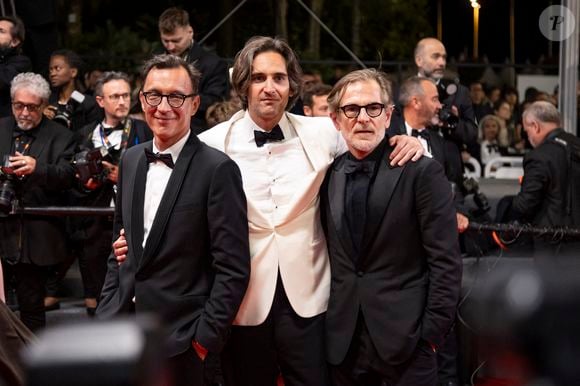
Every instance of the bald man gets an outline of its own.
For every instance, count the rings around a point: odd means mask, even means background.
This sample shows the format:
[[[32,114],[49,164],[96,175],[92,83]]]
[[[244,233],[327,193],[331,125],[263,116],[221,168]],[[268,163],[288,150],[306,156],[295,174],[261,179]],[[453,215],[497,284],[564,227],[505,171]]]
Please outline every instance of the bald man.
[[[444,129],[443,131],[448,137],[459,145],[472,145],[476,143],[477,139],[477,128],[473,106],[469,94],[469,90],[464,86],[452,80],[444,79],[446,67],[447,55],[445,47],[442,42],[435,38],[430,37],[422,39],[417,43],[414,54],[414,58],[418,71],[418,76],[430,78],[436,82],[438,89],[443,109],[449,111],[451,115],[457,118],[457,123],[452,127],[441,121],[438,125]]]

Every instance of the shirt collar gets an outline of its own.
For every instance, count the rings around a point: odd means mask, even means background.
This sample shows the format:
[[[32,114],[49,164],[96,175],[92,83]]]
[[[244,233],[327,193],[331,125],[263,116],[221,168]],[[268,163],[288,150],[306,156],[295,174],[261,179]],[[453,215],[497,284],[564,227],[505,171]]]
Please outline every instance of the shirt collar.
[[[174,163],[176,163],[179,156],[188,139],[191,134],[191,130],[187,130],[189,132],[174,144],[165,150],[161,152],[156,146],[154,140],[152,144],[152,149],[153,153],[170,154],[172,157]]]

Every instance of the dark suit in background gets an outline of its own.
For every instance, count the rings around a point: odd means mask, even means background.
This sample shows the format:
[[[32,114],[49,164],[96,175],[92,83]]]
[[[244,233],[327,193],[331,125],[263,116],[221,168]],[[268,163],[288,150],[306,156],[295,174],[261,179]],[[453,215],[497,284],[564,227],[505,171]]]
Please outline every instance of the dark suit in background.
[[[21,318],[25,325],[34,331],[45,325],[44,299],[45,285],[50,268],[64,261],[67,255],[64,218],[51,216],[28,216],[13,216],[0,219],[0,256],[12,264],[5,264],[6,271],[16,274],[16,287]],[[46,206],[65,206],[65,191],[71,187],[74,181],[74,170],[70,162],[74,151],[73,134],[62,126],[43,117],[39,125],[29,132],[35,137],[25,154],[36,159],[36,169],[34,173],[26,177],[17,185],[20,205],[25,207]],[[13,132],[16,126],[14,118],[8,117],[0,120],[0,154],[12,154]]]
[[[436,379],[436,356],[432,349],[441,345],[453,321],[460,289],[461,263],[458,249],[456,223],[450,188],[439,163],[424,157],[417,162],[391,169],[387,163],[391,149],[384,141],[376,150],[375,170],[368,189],[366,219],[359,253],[356,252],[345,216],[345,192],[348,181],[345,165],[349,154],[338,157],[328,174],[321,190],[322,221],[326,232],[329,248],[332,281],[327,317],[327,356],[336,373],[348,372],[350,377],[357,378],[357,372],[370,367],[382,379],[359,378],[359,384],[380,384],[381,379],[399,385],[433,384]],[[342,385],[353,384],[345,379]]]

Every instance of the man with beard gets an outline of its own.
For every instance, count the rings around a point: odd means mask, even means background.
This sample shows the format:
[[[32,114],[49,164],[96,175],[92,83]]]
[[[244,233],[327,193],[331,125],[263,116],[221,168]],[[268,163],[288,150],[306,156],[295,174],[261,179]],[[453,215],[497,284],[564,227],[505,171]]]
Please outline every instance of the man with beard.
[[[29,58],[21,54],[21,47],[25,38],[25,30],[24,25],[18,17],[14,16],[2,16],[0,19],[0,117],[5,117],[11,115],[10,106],[10,83],[17,74],[23,72],[30,71],[31,65]]]
[[[14,78],[11,85],[11,92],[13,117],[7,117],[0,120],[0,155],[10,155],[8,165],[4,164],[3,170],[4,190],[7,181],[11,182],[21,207],[63,206],[64,192],[72,186],[74,179],[74,170],[70,162],[74,151],[73,135],[66,129],[43,117],[42,111],[46,107],[50,93],[49,85],[40,75],[32,73],[21,73]],[[59,217],[43,216],[9,216],[0,220],[0,255],[6,263],[5,268],[9,274],[15,275],[16,290],[21,319],[28,328],[36,330],[45,326],[45,314],[43,301],[46,283],[50,269],[62,262],[67,254],[64,219]]]
[[[128,76],[120,72],[105,72],[97,81],[95,87],[96,102],[104,110],[105,120],[90,123],[77,131],[78,150],[77,154],[88,154],[97,150],[103,157],[103,172],[97,176],[88,176],[80,175],[79,187],[73,193],[74,204],[81,206],[110,207],[115,197],[115,187],[118,177],[118,165],[121,157],[126,149],[132,146],[152,139],[153,135],[145,122],[128,117],[131,100],[131,90]],[[70,217],[71,229],[70,234],[78,252],[79,264],[84,286],[85,305],[90,316],[94,313],[106,272],[106,261],[109,254],[113,226],[111,218],[102,216]]]

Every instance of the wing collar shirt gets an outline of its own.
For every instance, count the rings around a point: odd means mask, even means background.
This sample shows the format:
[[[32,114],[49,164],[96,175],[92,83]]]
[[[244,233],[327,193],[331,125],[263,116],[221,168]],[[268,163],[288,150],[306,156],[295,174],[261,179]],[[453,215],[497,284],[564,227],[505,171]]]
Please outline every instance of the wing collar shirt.
[[[148,164],[144,203],[144,215],[143,217],[144,229],[143,248],[145,246],[149,233],[168,182],[173,170],[162,162],[154,162]],[[164,154],[167,153],[171,154],[174,163],[176,163],[181,152],[191,133],[190,130],[184,137],[168,148],[160,153]],[[156,153],[160,152],[153,140],[152,148],[152,152]]]
[[[261,147],[257,147],[254,137],[254,130],[263,131],[246,113],[243,119],[237,122],[231,131],[231,135],[227,153],[239,166],[242,172],[242,176],[245,193],[256,206],[258,210],[274,224],[278,222],[287,212],[300,182],[314,170],[296,132],[285,115],[278,123],[284,135],[284,140],[277,142],[267,142]]]

